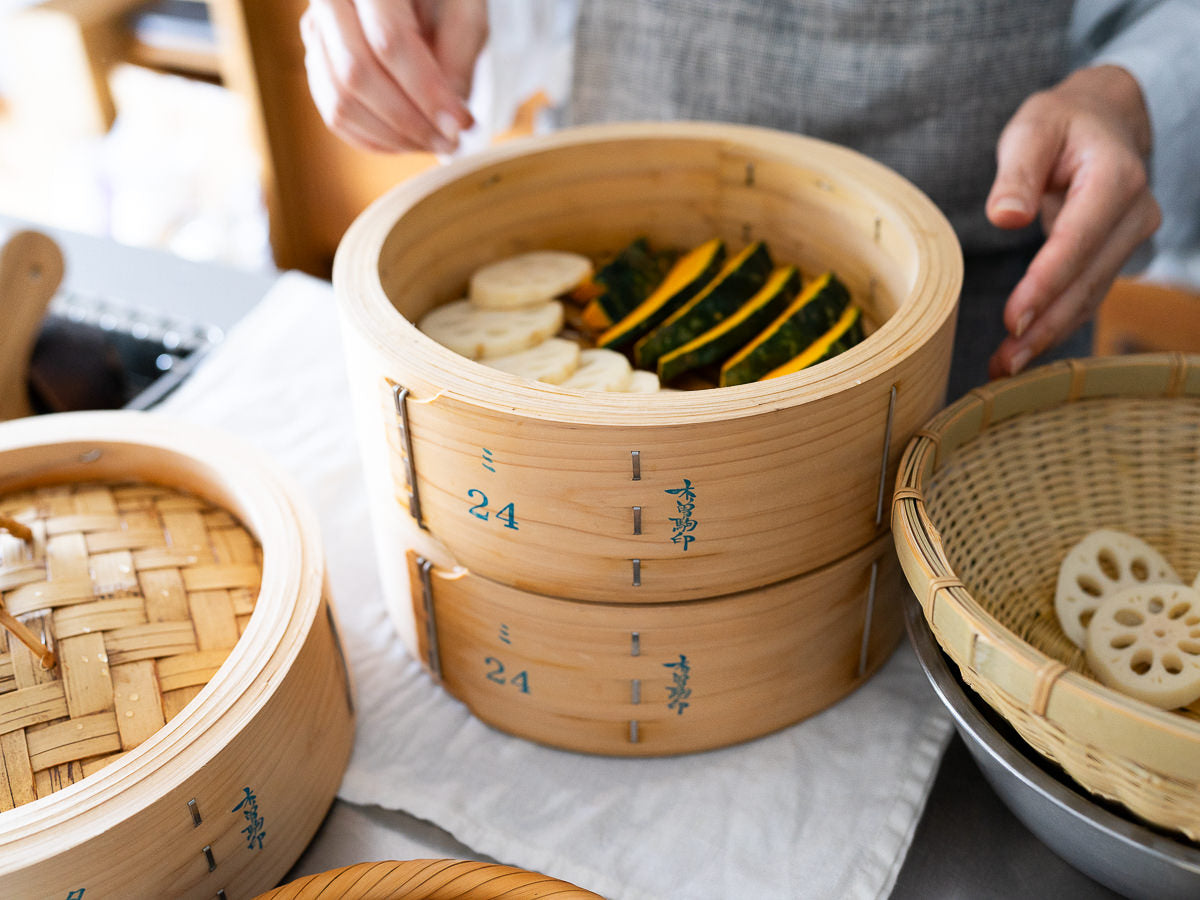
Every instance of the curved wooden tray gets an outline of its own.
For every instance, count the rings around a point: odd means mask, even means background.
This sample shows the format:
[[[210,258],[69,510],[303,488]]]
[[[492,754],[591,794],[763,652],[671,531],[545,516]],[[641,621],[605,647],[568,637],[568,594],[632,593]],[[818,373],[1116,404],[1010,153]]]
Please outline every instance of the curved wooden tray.
[[[510,144],[416,177],[383,197],[357,220],[339,247],[334,276],[376,527],[389,517],[415,515],[473,572],[531,591],[575,599],[627,603],[684,601],[772,584],[837,560],[885,532],[884,502],[902,445],[943,402],[961,273],[961,252],[946,221],[926,197],[894,173],[852,151],[812,139],[742,126],[679,123],[593,126]],[[729,388],[644,395],[579,392],[523,380],[467,360],[426,338],[411,324],[432,306],[459,297],[473,268],[513,252],[540,247],[570,249],[596,256],[616,249],[640,232],[659,245],[691,246],[716,234],[737,247],[753,237],[766,239],[777,259],[796,262],[810,272],[834,268],[863,305],[873,332],[862,344],[814,369],[771,381]],[[677,526],[682,491],[690,492],[685,539]]]
[[[903,630],[898,597],[904,583],[887,534],[852,555],[813,572],[766,587],[705,600],[656,604],[600,604],[547,597],[504,585],[462,569],[438,566],[409,551],[412,605],[391,609],[403,632],[416,636],[416,653],[450,693],[464,702],[478,718],[504,731],[564,749],[621,756],[659,756],[711,749],[749,740],[794,723],[831,705],[863,683],[888,658]]]
[[[303,877],[259,896],[256,900],[300,900],[322,896],[335,897],[341,900],[600,900],[600,896],[565,882],[532,872],[503,865],[463,860],[421,860],[366,862]]]
[[[28,418],[0,425],[0,493],[59,483],[104,480],[142,480],[193,493],[233,513],[254,535],[262,546],[262,583],[253,614],[229,656],[192,702],[136,748],[62,790],[0,814],[0,895],[16,897],[120,896],[181,897],[248,896],[277,884],[315,833],[339,785],[353,739],[353,717],[347,677],[325,589],[325,570],[314,516],[266,460],[221,434],[144,414],[119,412],[69,414]]]

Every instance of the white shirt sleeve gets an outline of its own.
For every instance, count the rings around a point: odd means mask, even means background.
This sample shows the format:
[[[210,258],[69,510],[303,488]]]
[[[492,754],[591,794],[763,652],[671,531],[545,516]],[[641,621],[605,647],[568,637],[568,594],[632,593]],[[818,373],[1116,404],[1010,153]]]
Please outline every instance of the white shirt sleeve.
[[[1071,37],[1077,65],[1115,64],[1128,70],[1140,84],[1147,105],[1152,131],[1151,184],[1165,216],[1154,242],[1159,250],[1200,249],[1200,177],[1196,177],[1200,154],[1200,0],[1138,0],[1124,3],[1111,0],[1079,0],[1073,12]]]

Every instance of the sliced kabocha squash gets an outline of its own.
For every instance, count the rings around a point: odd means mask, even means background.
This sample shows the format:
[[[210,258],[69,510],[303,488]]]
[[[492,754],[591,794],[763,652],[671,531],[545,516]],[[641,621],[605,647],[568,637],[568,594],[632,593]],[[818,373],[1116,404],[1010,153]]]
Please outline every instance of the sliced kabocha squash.
[[[801,277],[796,267],[789,265],[776,268],[761,289],[746,302],[735,313],[686,343],[662,355],[657,362],[657,370],[660,381],[670,381],[688,371],[720,362],[757,335],[784,310],[801,289]]]
[[[722,240],[714,238],[689,251],[673,265],[663,281],[652,291],[650,295],[618,322],[601,334],[597,340],[597,346],[616,349],[638,340],[698,293],[717,275],[725,258],[725,246]]]
[[[639,237],[618,253],[616,257],[601,267],[573,293],[576,298],[588,297],[582,316],[583,323],[594,332],[604,331],[620,320],[643,301],[663,279],[666,267],[663,255],[652,251],[645,237]]]
[[[844,312],[834,327],[792,360],[767,373],[762,380],[770,379],[794,373],[829,359],[849,349],[863,340],[864,334],[861,322],[861,310],[857,305],[850,305]]]
[[[661,356],[693,339],[732,315],[763,286],[773,268],[769,252],[764,242],[756,241],[745,248],[726,263],[718,274],[694,297],[678,309],[656,328],[636,343],[634,349],[635,361],[640,368],[653,369]]]
[[[827,272],[808,284],[777,318],[722,365],[719,384],[724,387],[756,381],[775,369],[794,359],[835,325],[850,303],[850,295],[844,284],[831,272]]]

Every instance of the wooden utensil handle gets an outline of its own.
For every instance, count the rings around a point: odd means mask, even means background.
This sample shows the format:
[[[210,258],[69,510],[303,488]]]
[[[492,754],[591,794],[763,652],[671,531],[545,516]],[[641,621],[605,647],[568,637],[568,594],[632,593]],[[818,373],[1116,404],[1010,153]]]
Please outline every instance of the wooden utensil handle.
[[[61,283],[64,267],[62,253],[53,239],[40,232],[27,230],[14,233],[0,251],[0,320],[5,325],[0,331],[0,421],[32,414],[26,383],[32,351],[48,304]]]
[[[33,533],[30,528],[14,518],[0,514],[0,529],[8,532],[20,540],[29,543],[33,540]]]

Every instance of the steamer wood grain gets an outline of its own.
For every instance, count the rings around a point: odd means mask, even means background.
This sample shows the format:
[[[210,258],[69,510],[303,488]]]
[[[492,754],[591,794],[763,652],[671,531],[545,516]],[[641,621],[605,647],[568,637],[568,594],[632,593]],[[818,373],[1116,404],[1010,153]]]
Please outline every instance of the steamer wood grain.
[[[615,604],[577,602],[530,593],[459,569],[432,568],[430,579],[441,683],[483,720],[500,729],[547,744],[586,752],[634,756],[655,756],[698,751],[749,740],[808,717],[852,691],[887,659],[902,631],[898,593],[904,586],[888,535],[846,558],[800,577],[742,593],[685,603]],[[417,619],[418,653],[428,661],[430,649],[418,555],[408,554]]]

